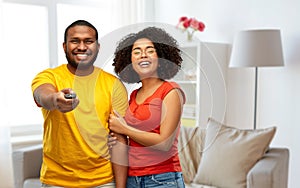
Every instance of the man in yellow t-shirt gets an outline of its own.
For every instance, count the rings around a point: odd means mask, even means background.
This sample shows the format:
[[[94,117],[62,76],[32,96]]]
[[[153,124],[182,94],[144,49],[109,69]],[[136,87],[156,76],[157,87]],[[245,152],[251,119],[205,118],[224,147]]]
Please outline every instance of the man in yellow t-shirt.
[[[100,46],[98,42],[98,33],[96,28],[91,24],[84,20],[77,20],[67,27],[65,31],[63,46],[68,62],[55,68],[49,68],[39,73],[32,81],[32,89],[35,102],[41,108],[44,119],[43,148],[43,160],[40,179],[43,187],[100,187],[106,188],[110,187],[125,188],[127,176],[127,160],[126,137],[119,135],[121,143],[110,152],[107,146],[107,138],[109,133],[108,124],[109,115],[114,109],[123,115],[128,106],[127,94],[126,89],[119,79],[97,67],[94,66]],[[73,96],[67,97],[70,94],[76,94]]]

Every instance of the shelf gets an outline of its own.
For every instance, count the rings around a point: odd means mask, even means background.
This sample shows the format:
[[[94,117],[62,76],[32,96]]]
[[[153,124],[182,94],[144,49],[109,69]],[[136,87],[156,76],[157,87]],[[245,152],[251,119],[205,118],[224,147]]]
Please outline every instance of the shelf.
[[[182,118],[185,119],[191,119],[195,120],[196,118],[197,117],[193,116],[182,115]]]
[[[181,68],[177,74],[172,80],[178,83],[185,94],[186,100],[183,108],[182,117],[182,124],[185,126],[203,126],[207,124],[208,117],[223,117],[226,105],[226,100],[222,101],[222,97],[227,95],[220,95],[219,92],[221,90],[220,85],[225,88],[223,92],[226,92],[226,86],[223,75],[226,75],[228,48],[227,44],[192,41],[194,42],[183,43],[179,46],[182,52],[182,60]]]
[[[199,95],[200,91],[200,52],[200,42],[193,41],[195,42],[190,42],[182,44],[180,48],[182,53],[182,57],[183,61],[180,70],[174,78],[173,81],[180,85],[181,89],[184,91],[186,99],[185,103],[183,107],[182,118],[182,125],[191,127],[198,125],[200,110],[199,100],[200,101]]]
[[[187,127],[194,127],[196,123],[196,120],[195,119],[183,118],[181,120],[181,125]]]
[[[193,80],[194,81],[188,80],[174,80],[176,83],[181,84],[197,84],[197,81]]]

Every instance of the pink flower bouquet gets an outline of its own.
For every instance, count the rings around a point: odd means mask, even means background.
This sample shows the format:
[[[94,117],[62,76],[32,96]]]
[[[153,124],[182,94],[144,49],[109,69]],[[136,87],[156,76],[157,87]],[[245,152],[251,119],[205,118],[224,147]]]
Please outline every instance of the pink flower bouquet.
[[[180,17],[179,21],[176,27],[179,29],[180,29],[184,32],[185,30],[187,33],[188,40],[191,40],[193,35],[195,31],[198,31],[203,32],[205,28],[205,24],[203,22],[199,21],[195,18],[189,18],[185,16],[181,17]]]

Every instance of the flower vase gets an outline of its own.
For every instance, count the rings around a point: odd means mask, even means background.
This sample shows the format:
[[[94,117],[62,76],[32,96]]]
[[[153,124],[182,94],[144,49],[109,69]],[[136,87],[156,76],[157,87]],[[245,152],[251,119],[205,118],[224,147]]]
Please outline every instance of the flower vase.
[[[193,32],[187,32],[187,41],[192,41],[193,39]]]

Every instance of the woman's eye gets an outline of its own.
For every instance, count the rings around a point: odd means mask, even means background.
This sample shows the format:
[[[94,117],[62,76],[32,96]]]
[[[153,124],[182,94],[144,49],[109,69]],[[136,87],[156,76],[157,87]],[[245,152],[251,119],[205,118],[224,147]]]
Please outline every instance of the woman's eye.
[[[139,51],[133,51],[133,54],[136,55],[140,55],[142,53]]]
[[[149,54],[153,54],[155,51],[156,50],[149,50],[145,53]]]

